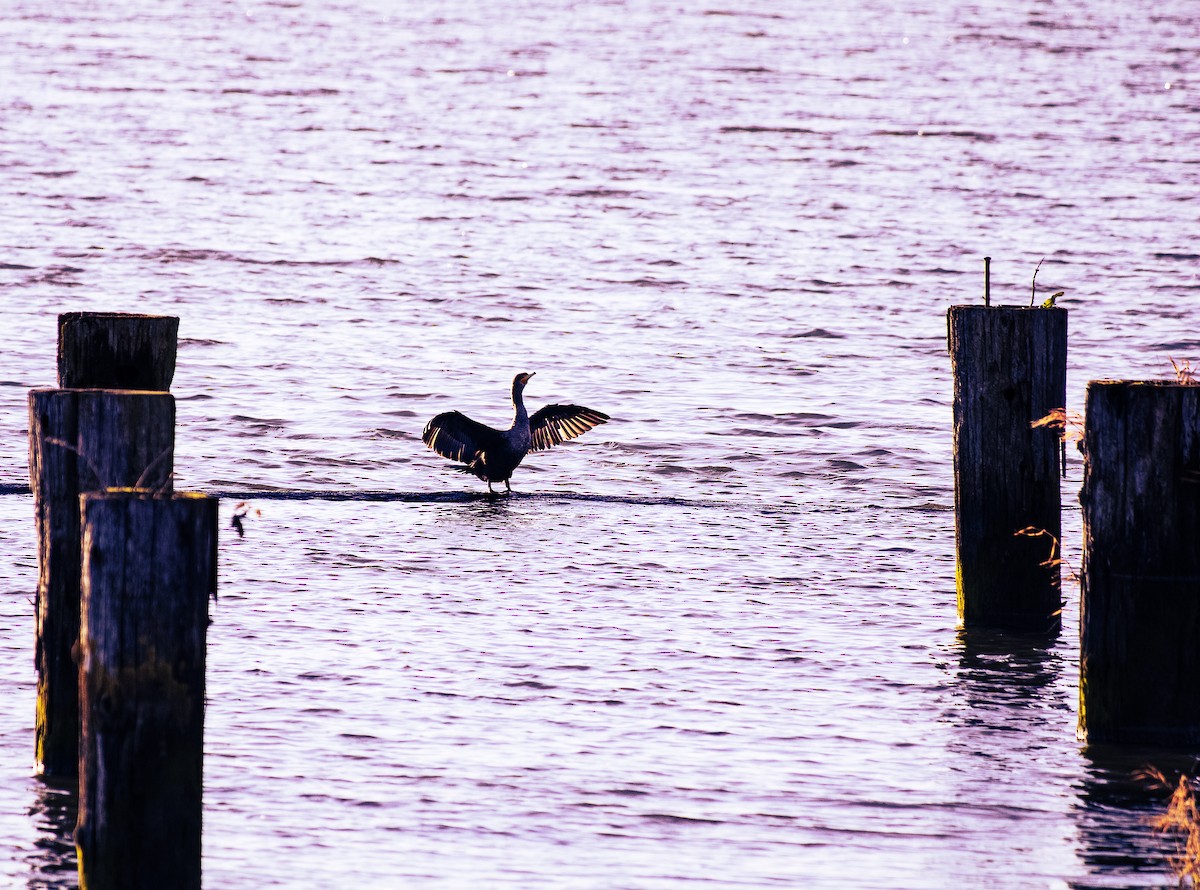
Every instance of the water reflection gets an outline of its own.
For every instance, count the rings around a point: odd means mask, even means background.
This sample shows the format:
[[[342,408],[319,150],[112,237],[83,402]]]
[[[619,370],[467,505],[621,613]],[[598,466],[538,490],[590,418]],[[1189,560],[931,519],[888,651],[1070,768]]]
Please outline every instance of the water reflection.
[[[1175,886],[1167,858],[1177,850],[1176,839],[1155,830],[1154,819],[1164,813],[1169,796],[1181,773],[1197,774],[1196,752],[1158,749],[1135,749],[1094,746],[1072,752],[1064,748],[1063,737],[1075,737],[1077,671],[1071,651],[1053,639],[963,629],[959,635],[952,752],[969,764],[956,791],[961,801],[999,813],[1021,813],[1021,833],[1030,836],[1053,829],[1055,813],[1066,810],[1074,825],[1074,838],[1063,835],[1063,848],[1074,850],[1075,864],[1056,862],[1048,848],[1044,862],[1028,862],[1027,872],[1047,877],[1075,873],[1069,885],[1074,888],[1141,888]],[[1058,789],[1075,788],[1074,801]],[[1165,781],[1151,779],[1153,770],[1163,774]],[[997,836],[993,842],[1002,847],[1006,839]]]
[[[945,863],[966,886],[979,885],[980,876],[1006,886],[1004,875],[1018,861],[1027,886],[1049,886],[1075,868],[1070,832],[1062,823],[1070,804],[1058,789],[1077,774],[1077,762],[1063,746],[1063,735],[1075,733],[1065,652],[1052,636],[1009,634],[977,629],[960,629],[955,647],[954,681],[950,684],[947,747],[953,777],[952,800],[956,811],[970,815],[956,832],[958,846],[973,849],[994,873],[979,875],[977,863],[965,868],[957,861]]]
[[[27,885],[30,890],[75,890],[78,886],[77,864],[74,833],[78,809],[78,797],[74,782],[61,784],[38,777],[34,782],[34,801],[29,813],[37,830],[32,852],[29,856],[30,874]]]
[[[1062,659],[1057,642],[1052,636],[1016,634],[977,629],[960,629],[958,641],[958,688],[968,708],[962,714],[964,727],[978,726],[998,730],[1030,729],[1030,711],[1037,714],[1050,710],[1057,712],[1051,721],[1056,725],[1062,721],[1062,711],[1071,708],[1060,683],[1062,677]]]
[[[954,722],[957,728],[950,745],[951,751],[969,759],[976,766],[964,777],[972,792],[994,797],[999,789],[1029,775],[1030,763],[1045,759],[1043,752],[1053,747],[1064,732],[1073,730],[1072,707],[1064,680],[1063,657],[1056,641],[1050,636],[1011,634],[979,629],[959,629]]]
[[[1154,821],[1165,812],[1168,799],[1181,773],[1196,775],[1197,762],[1194,752],[1160,749],[1138,749],[1092,746],[1083,751],[1083,769],[1077,786],[1078,798],[1074,813],[1078,836],[1077,848],[1086,876],[1070,885],[1077,888],[1148,887],[1176,886],[1176,882],[1169,877],[1168,857],[1178,851],[1177,838],[1155,830]],[[1152,772],[1160,773],[1166,781],[1150,778]]]

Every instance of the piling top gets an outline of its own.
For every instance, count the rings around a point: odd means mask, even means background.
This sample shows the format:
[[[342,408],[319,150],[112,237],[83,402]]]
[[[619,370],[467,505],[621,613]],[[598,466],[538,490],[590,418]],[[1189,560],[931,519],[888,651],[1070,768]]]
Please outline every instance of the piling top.
[[[109,487],[107,488],[83,493],[81,497],[90,500],[115,500],[132,498],[143,499],[182,500],[219,500],[213,496],[202,492],[189,491],[165,492],[155,488],[137,487]]]
[[[60,326],[75,319],[88,318],[108,319],[117,318],[144,319],[173,319],[178,322],[178,317],[168,316],[163,316],[145,313],[120,312],[116,311],[76,311],[72,312],[59,313],[58,320]]]
[[[68,393],[77,394],[104,394],[138,396],[150,395],[159,396],[173,396],[169,391],[153,389],[129,389],[117,387],[35,387],[29,390],[29,395],[40,394]]]
[[[1064,313],[1068,311],[1065,307],[1059,306],[1049,307],[1021,305],[992,305],[988,306],[977,304],[957,304],[949,307],[950,312],[969,312],[990,313],[1007,312],[1011,311]]]
[[[130,389],[169,390],[175,368],[179,321],[178,317],[115,312],[68,312],[58,317],[58,378],[61,387],[100,387]]]
[[[1185,382],[1168,379],[1151,379],[1147,380],[1125,379],[1113,379],[1103,378],[1089,381],[1087,385],[1089,389],[1093,387],[1124,387],[1128,388],[1139,387],[1161,388],[1165,389],[1182,388],[1200,388],[1200,381],[1194,382]]]
[[[1032,343],[1042,336],[1050,336],[1054,345],[1047,346],[1055,353],[1062,352],[1057,360],[1065,364],[1067,331],[1069,314],[1064,307],[988,306],[972,304],[949,306],[946,317],[948,346],[952,355],[959,349],[965,349],[969,355],[978,349],[983,342],[995,342],[1002,355],[1018,342]]]

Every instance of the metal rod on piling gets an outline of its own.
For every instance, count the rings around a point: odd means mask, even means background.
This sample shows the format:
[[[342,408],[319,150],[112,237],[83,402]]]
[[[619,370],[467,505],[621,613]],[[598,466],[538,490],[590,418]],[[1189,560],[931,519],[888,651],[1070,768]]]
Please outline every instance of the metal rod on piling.
[[[947,316],[954,385],[953,413],[958,607],[963,626],[1057,633],[1062,621],[1059,565],[1046,562],[1056,554],[1061,532],[1061,503],[1059,475],[1059,440],[1054,430],[1030,424],[1065,406],[1067,325],[1066,309],[952,306]],[[1038,532],[1034,537],[1016,534],[1026,528]]]
[[[82,495],[82,613],[79,674],[82,721],[79,817],[76,833],[81,884],[89,890],[200,890],[205,662],[208,603],[216,588],[217,499],[191,492],[164,497],[139,489],[110,490]]]
[[[984,257],[985,271],[985,278],[984,301],[985,307],[990,307],[990,271],[991,257]]]
[[[1200,635],[1200,386],[1170,382],[1092,381],[1087,390],[1084,447],[1084,480],[1080,496],[1084,531],[1080,629],[1081,641],[1080,727],[1089,742],[1195,746],[1200,740],[1200,654],[1195,643]]]

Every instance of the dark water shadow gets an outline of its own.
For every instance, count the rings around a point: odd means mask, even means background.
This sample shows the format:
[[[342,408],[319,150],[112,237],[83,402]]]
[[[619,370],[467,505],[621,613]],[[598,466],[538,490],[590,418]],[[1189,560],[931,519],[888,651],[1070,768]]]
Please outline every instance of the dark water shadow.
[[[430,492],[360,489],[289,489],[249,488],[201,490],[205,494],[222,500],[241,501],[263,500],[357,502],[460,503],[498,503],[510,499],[515,502],[579,502],[649,506],[676,506],[692,508],[749,508],[767,511],[794,508],[800,505],[781,504],[778,508],[754,504],[666,496],[602,495],[577,492],[504,492],[470,491]],[[31,495],[30,486],[18,484],[0,484],[0,495]]]
[[[41,778],[32,779],[34,799],[29,812],[37,830],[33,851],[27,857],[30,873],[27,883],[28,890],[77,890],[79,884],[74,832],[78,811],[78,798],[75,782],[61,783]]]
[[[1132,815],[1120,799],[1123,789],[1110,783],[1112,776],[1105,767],[1092,767],[1071,742],[1076,736],[1077,668],[1075,650],[1059,642],[1056,635],[1029,635],[962,629],[957,639],[957,670],[952,692],[954,730],[948,747],[961,765],[955,789],[956,803],[990,812],[999,825],[1020,824],[1014,835],[1003,829],[997,836],[998,850],[1014,851],[1041,843],[1030,839],[1044,832],[1049,839],[1074,827],[1079,840],[1071,846],[1077,863],[1063,876],[1074,887],[1122,887],[1121,876],[1134,873],[1146,879],[1129,887],[1164,887],[1165,860],[1157,847],[1140,844],[1149,840],[1148,799],[1141,810]],[[1028,886],[1061,885],[1050,872]],[[970,884],[970,875],[963,875],[965,886]]]
[[[943,511],[943,506],[929,503],[892,505],[847,505],[835,499],[819,501],[780,501],[775,503],[669,496],[595,494],[582,492],[506,492],[452,491],[430,492],[377,489],[292,489],[247,487],[235,489],[193,489],[221,500],[237,502],[267,501],[386,502],[437,504],[499,503],[507,499],[514,503],[557,503],[578,502],[603,505],[662,506],[701,510],[705,509],[772,516],[814,513],[831,514],[882,510]],[[0,494],[31,494],[28,486],[0,485]]]
[[[745,509],[773,512],[801,509],[801,505],[782,503],[776,506],[731,501],[688,498],[668,496],[604,495],[576,492],[499,492],[493,493],[473,491],[425,492],[361,489],[311,489],[244,488],[230,489],[201,490],[205,494],[222,500],[239,501],[270,500],[300,501],[446,503],[499,503],[509,500],[513,502],[577,502],[647,506],[675,506],[691,508]],[[29,486],[0,484],[0,495],[11,494],[30,495]]]
[[[1065,662],[1055,634],[1024,634],[978,629],[959,629],[956,649],[958,657],[956,689],[962,704],[960,727],[969,735],[972,727],[1001,732],[1060,726],[1071,706],[1060,685]]]
[[[1043,811],[1052,820],[1056,796],[1073,797],[1069,810],[1076,834],[1075,851],[1080,873],[1067,884],[1078,890],[1175,887],[1168,859],[1177,849],[1175,839],[1155,829],[1154,820],[1166,811],[1166,803],[1181,773],[1197,775],[1197,751],[1081,745],[1077,754],[1063,753],[1065,733],[1075,738],[1077,671],[1074,652],[1050,637],[967,630],[959,632],[954,749],[971,763],[958,792],[978,803],[1034,818]],[[1149,777],[1153,769],[1165,776],[1161,781]]]
[[[653,506],[658,505],[690,507],[716,507],[725,508],[739,505],[728,501],[696,499],[666,496],[602,495],[578,492],[523,492],[451,491],[431,492],[370,489],[291,489],[246,487],[239,489],[202,490],[204,494],[224,500],[246,501],[257,500],[288,500],[434,503],[498,503],[508,500],[515,501],[567,502],[572,501]],[[28,485],[12,484],[0,484],[0,495],[31,495]]]
[[[1167,834],[1155,828],[1155,820],[1166,812],[1167,803],[1181,774],[1195,776],[1200,765],[1194,750],[1138,748],[1093,745],[1083,749],[1084,770],[1076,786],[1077,799],[1073,812],[1078,837],[1077,852],[1087,876],[1071,883],[1072,888],[1138,888],[1179,886],[1172,874],[1169,859],[1182,848],[1183,836]]]
[[[1045,764],[1047,753],[1062,749],[1062,733],[1073,732],[1073,714],[1070,700],[1063,684],[1065,666],[1063,653],[1052,638],[1044,635],[1024,635],[977,629],[959,629],[955,648],[957,661],[950,691],[951,708],[945,719],[953,726],[947,749],[963,764],[954,792],[956,804],[987,808],[1008,819],[1015,815],[1036,816],[1053,807],[1043,801],[1046,787],[1053,784],[1058,763]]]
[[[1043,635],[1022,635],[982,629],[959,629],[955,646],[954,681],[950,688],[951,711],[947,716],[952,727],[947,746],[957,765],[953,804],[977,812],[988,812],[1001,821],[1019,819],[1031,826],[1043,824],[1050,806],[1043,799],[1049,769],[1041,761],[1058,745],[1064,727],[1070,725],[1070,704],[1062,689],[1063,659],[1053,640]],[[997,837],[998,845],[1010,843],[1007,837]]]
[[[240,489],[236,490],[212,490],[204,493],[225,500],[303,500],[431,503],[484,503],[493,504],[531,502],[565,502],[572,501],[653,506],[657,505],[691,507],[729,507],[728,502],[680,498],[674,497],[603,495],[574,492],[538,493],[513,492],[495,493],[468,491],[438,492],[411,492],[384,490],[279,489]]]

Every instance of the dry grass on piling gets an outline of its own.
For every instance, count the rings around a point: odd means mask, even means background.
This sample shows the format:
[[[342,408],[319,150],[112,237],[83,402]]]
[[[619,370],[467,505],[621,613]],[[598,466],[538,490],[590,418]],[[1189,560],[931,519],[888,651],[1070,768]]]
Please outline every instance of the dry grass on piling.
[[[1200,372],[1192,368],[1190,360],[1183,360],[1178,363],[1172,358],[1169,358],[1176,377],[1176,382],[1181,385],[1195,386],[1200,385]]]
[[[1174,838],[1176,853],[1167,855],[1167,860],[1179,887],[1200,887],[1200,810],[1196,797],[1196,781],[1187,775],[1182,774],[1167,803],[1166,811],[1152,821],[1155,829]],[[1142,772],[1143,776],[1151,780],[1152,786],[1165,789],[1172,786],[1164,773],[1150,767]]]
[[[1029,537],[1047,537],[1050,541],[1050,551],[1048,557],[1038,564],[1052,570],[1064,566],[1070,579],[1076,582],[1080,580],[1078,575],[1070,564],[1060,556],[1060,543],[1058,538],[1046,529],[1033,526],[1028,526],[1014,532],[1014,536]],[[1061,582],[1061,575],[1057,575],[1054,582],[1057,587]]]
[[[1031,428],[1049,428],[1058,435],[1061,440],[1066,441],[1079,440],[1083,438],[1084,428],[1084,419],[1082,415],[1076,412],[1069,412],[1064,408],[1058,408],[1052,410],[1044,416],[1030,423]]]

